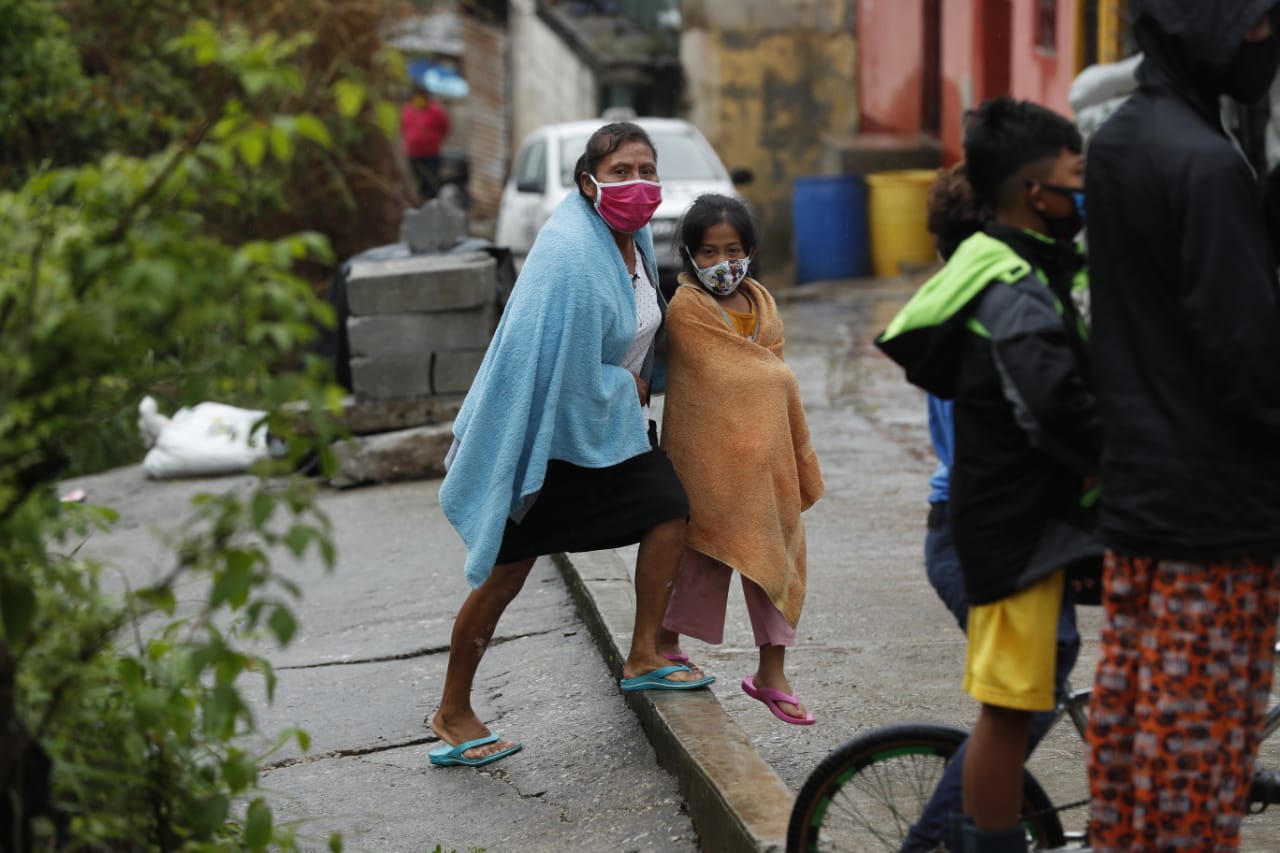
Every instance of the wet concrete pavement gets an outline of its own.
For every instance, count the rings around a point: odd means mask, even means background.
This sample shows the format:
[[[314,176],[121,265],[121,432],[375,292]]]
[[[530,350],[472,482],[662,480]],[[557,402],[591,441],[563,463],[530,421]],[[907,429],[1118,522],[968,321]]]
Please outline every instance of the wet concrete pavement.
[[[335,524],[339,566],[328,575],[313,561],[280,563],[305,589],[299,635],[290,648],[269,653],[280,678],[275,704],[255,698],[264,732],[300,724],[313,736],[309,755],[288,747],[272,755],[262,781],[284,818],[299,821],[308,849],[323,849],[329,831],[343,831],[349,850],[405,853],[434,850],[545,851],[576,850],[681,851],[702,850],[777,849],[792,795],[823,756],[846,738],[879,724],[914,719],[970,725],[976,708],[959,687],[964,638],[924,578],[922,555],[928,477],[933,467],[921,393],[905,383],[898,368],[875,352],[870,341],[914,289],[911,281],[812,284],[780,295],[787,332],[786,357],[798,374],[828,493],[807,515],[810,590],[796,648],[787,655],[791,683],[819,720],[813,727],[789,727],[739,690],[740,677],[754,672],[757,656],[740,593],[732,592],[725,644],[714,648],[689,640],[685,650],[720,680],[701,695],[620,694],[615,681],[630,627],[632,549],[541,562],[509,611],[478,674],[476,709],[501,734],[524,742],[524,752],[482,770],[430,768],[425,753],[437,741],[425,724],[441,688],[452,619],[465,593],[462,544],[439,512],[436,481],[322,492],[321,505]],[[243,478],[175,483],[149,482],[134,467],[77,481],[92,501],[113,505],[123,513],[118,530],[91,542],[93,551],[121,565],[134,583],[169,566],[157,532],[181,526],[181,504],[195,491],[243,487]],[[1064,728],[1043,745],[1030,765],[1055,798],[1084,796],[1083,756],[1078,739]],[[1245,849],[1256,853],[1280,849],[1280,813],[1247,822]],[[1090,682],[1096,647],[1097,611],[1081,610],[1084,646],[1075,681]],[[1280,743],[1265,752],[1270,766],[1280,766]]]
[[[523,752],[486,768],[432,768],[426,752],[439,743],[426,724],[440,696],[453,618],[468,589],[461,575],[465,549],[438,509],[438,480],[343,491],[324,490],[318,502],[334,524],[338,566],[329,574],[314,557],[298,561],[277,554],[276,567],[304,588],[297,637],[287,649],[258,648],[274,665],[278,681],[274,703],[267,703],[259,680],[242,679],[263,736],[252,741],[266,768],[260,782],[280,821],[295,824],[304,851],[327,851],[330,832],[342,832],[347,850],[362,853],[429,853],[441,844],[443,851],[694,851],[699,845],[675,777],[658,765],[656,755],[580,617],[560,572],[551,560],[541,560],[499,627],[475,684],[474,705],[487,724],[527,746]],[[84,550],[116,567],[107,582],[140,584],[164,574],[174,562],[167,538],[184,526],[192,494],[246,488],[247,477],[154,483],[133,466],[65,484],[85,489],[90,502],[116,507],[122,518],[111,535],[94,535]],[[271,752],[274,735],[295,726],[307,730],[312,743],[304,756],[293,741]],[[200,583],[189,583],[180,591],[181,607],[189,611],[197,605]]]

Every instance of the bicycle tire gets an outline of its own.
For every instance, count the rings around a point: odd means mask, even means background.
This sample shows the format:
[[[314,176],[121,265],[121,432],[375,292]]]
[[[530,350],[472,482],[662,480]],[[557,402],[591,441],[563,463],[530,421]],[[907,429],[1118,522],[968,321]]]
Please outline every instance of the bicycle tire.
[[[900,723],[877,727],[852,739],[830,752],[808,777],[797,796],[788,825],[787,853],[826,853],[845,850],[869,853],[882,850],[897,853],[909,828],[919,818],[944,769],[968,733],[955,727],[929,723]],[[1022,810],[1029,840],[1029,850],[1051,849],[1065,844],[1063,828],[1049,796],[1030,773],[1025,771]]]

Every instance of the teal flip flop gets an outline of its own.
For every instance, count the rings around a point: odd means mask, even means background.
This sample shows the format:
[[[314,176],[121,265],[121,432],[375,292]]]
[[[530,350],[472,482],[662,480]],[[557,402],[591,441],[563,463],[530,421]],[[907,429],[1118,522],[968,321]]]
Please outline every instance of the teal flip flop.
[[[522,750],[522,744],[516,743],[512,746],[498,752],[478,758],[470,758],[464,755],[466,751],[481,746],[497,742],[500,738],[495,732],[488,736],[468,741],[456,746],[443,743],[429,751],[430,763],[437,766],[460,766],[479,767],[492,763]]]
[[[700,679],[689,681],[672,681],[666,677],[676,672],[693,672],[688,666],[678,664],[657,669],[634,677],[621,680],[620,685],[623,693],[647,690],[691,690],[707,687],[715,681],[715,676],[706,676]]]

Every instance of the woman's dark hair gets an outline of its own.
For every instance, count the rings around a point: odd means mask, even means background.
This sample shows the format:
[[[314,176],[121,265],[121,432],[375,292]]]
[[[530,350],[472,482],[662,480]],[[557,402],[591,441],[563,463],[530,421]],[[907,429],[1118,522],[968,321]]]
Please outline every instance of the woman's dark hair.
[[[941,171],[929,190],[927,202],[927,230],[934,235],[937,250],[944,260],[949,259],[959,245],[970,236],[980,230],[991,217],[990,211],[976,200],[973,190],[967,178],[965,164],[962,162]]]
[[[753,219],[745,204],[740,200],[720,194],[705,194],[698,197],[685,212],[676,231],[676,252],[681,257],[685,271],[692,275],[697,271],[683,247],[689,247],[689,252],[695,252],[701,244],[706,231],[711,227],[722,222],[726,223],[737,231],[744,250],[749,255],[753,254],[759,245],[757,230]]]
[[[577,161],[574,170],[574,179],[583,198],[589,198],[581,185],[580,177],[585,172],[594,176],[597,168],[602,161],[625,143],[636,141],[642,142],[650,148],[656,160],[657,153],[651,139],[645,130],[635,123],[623,121],[608,124],[596,130],[587,141],[584,152]]]
[[[1084,149],[1080,132],[1069,119],[1038,104],[1003,96],[986,101],[966,116],[963,147],[968,179],[978,200],[994,210],[1005,208],[1012,203],[1022,186],[1020,181],[1010,180],[1021,175],[1026,167],[1058,157],[1065,150],[1078,154]]]

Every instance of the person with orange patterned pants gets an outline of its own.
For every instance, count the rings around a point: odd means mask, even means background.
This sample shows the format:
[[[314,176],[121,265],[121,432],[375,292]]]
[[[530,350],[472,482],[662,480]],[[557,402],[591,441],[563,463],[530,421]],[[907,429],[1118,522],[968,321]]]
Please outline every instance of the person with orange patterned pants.
[[[1280,64],[1280,5],[1274,0],[1145,0],[1134,5],[1135,34],[1144,54],[1137,91],[1091,138],[1086,172],[1093,354],[1104,433],[1100,525],[1108,551],[1104,576],[1104,628],[1088,728],[1092,849],[1101,853],[1235,852],[1271,685],[1280,588],[1280,290],[1253,172],[1221,125],[1219,96],[1249,104],[1265,95]]]

